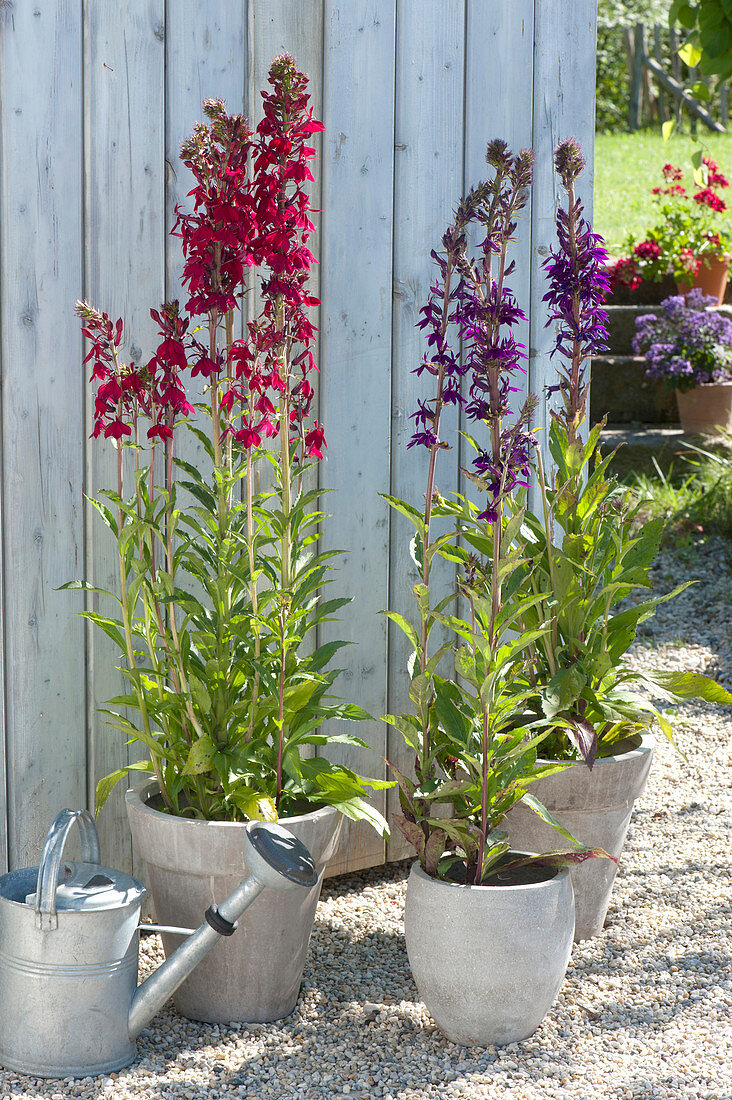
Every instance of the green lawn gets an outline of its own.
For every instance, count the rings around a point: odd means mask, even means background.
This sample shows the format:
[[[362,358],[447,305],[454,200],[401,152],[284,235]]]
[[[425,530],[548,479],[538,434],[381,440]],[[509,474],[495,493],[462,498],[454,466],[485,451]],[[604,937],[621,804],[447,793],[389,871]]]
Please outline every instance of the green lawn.
[[[624,251],[624,241],[628,231],[640,236],[655,220],[655,205],[649,192],[652,187],[662,183],[660,168],[669,161],[691,171],[690,158],[693,151],[700,146],[685,135],[674,136],[666,143],[658,132],[598,134],[596,138],[595,159],[594,226],[606,239],[611,254],[618,255]],[[732,134],[712,134],[700,125],[698,135],[703,151],[714,159],[732,182]]]

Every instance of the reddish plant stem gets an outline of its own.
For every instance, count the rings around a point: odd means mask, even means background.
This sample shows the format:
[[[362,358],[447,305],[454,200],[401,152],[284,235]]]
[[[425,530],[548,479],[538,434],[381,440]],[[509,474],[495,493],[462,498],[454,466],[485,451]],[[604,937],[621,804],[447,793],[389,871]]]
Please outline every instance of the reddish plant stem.
[[[282,790],[282,766],[284,743],[284,701],[286,661],[285,638],[285,607],[281,605],[279,613],[280,639],[280,668],[278,698],[278,744],[276,774],[276,806],[279,807]]]
[[[439,363],[438,370],[433,427],[437,442],[431,446],[428,472],[424,519],[425,538],[423,572],[423,582],[426,587],[429,583],[430,561],[427,551],[430,543],[430,532],[437,454],[440,449],[439,434],[440,419],[443,406],[442,396],[444,384],[444,363]],[[448,254],[445,275],[440,333],[444,340],[449,322],[449,305],[453,262],[451,254]],[[427,618],[423,615],[421,645],[421,670],[423,674],[427,664]]]

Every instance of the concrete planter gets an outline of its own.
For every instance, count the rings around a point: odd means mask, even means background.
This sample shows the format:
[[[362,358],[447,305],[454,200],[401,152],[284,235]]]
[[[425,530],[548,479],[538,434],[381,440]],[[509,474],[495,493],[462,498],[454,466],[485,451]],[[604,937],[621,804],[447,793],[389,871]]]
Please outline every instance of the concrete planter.
[[[685,391],[675,390],[680,422],[684,431],[692,433],[711,435],[718,434],[720,430],[732,431],[732,382],[719,382],[700,385]]]
[[[598,758],[591,771],[581,762],[563,771],[536,781],[528,788],[578,840],[589,847],[599,846],[619,859],[627,833],[634,802],[644,791],[650,769],[653,751],[653,735],[647,733],[631,739],[627,750],[610,757]],[[598,935],[603,927],[617,870],[616,864],[606,859],[592,859],[571,868],[576,910],[575,939],[580,940]],[[512,847],[542,852],[566,846],[561,837],[529,808],[518,802],[506,816],[501,827],[507,830]]]
[[[178,1011],[188,1018],[212,1023],[273,1021],[291,1014],[296,1004],[325,867],[335,850],[343,818],[333,807],[324,807],[308,814],[282,819],[282,824],[303,841],[310,851],[320,875],[317,885],[308,891],[265,892],[248,908],[235,933],[220,944],[177,990],[174,999]],[[248,873],[244,857],[243,824],[174,817],[156,810],[147,803],[159,790],[152,779],[127,792],[126,803],[135,851],[146,862],[148,882],[158,923],[196,928],[209,905],[226,897]],[[166,957],[180,945],[180,936],[162,935]]]
[[[567,868],[528,875],[540,881],[504,886],[468,886],[449,883],[430,877],[415,862],[409,877],[405,913],[406,946],[412,971],[420,996],[438,1026],[451,1041],[467,1045],[501,1045],[526,1039],[538,1028],[556,997],[567,968],[572,946],[574,908],[571,879]]]

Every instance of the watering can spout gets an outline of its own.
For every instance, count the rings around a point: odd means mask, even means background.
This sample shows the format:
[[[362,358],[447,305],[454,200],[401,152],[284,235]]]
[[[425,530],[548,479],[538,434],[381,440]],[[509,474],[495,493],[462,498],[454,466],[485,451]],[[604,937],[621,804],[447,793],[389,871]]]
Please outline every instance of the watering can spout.
[[[246,862],[251,874],[222,903],[207,910],[204,921],[190,936],[135,992],[129,1009],[128,1026],[130,1039],[134,1040],[218,940],[235,932],[237,920],[265,887],[281,890],[297,886],[308,888],[314,886],[318,878],[312,858],[304,845],[285,829],[276,825],[253,822],[247,827]]]

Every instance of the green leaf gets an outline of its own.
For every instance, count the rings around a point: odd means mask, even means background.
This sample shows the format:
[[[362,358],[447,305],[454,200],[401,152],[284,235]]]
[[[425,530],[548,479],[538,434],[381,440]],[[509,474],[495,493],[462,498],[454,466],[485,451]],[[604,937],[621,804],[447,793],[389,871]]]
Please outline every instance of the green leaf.
[[[121,626],[116,621],[112,619],[93,612],[86,611],[80,614],[100,628],[111,640],[115,642],[121,653],[126,654],[127,650],[126,641]]]
[[[698,699],[717,704],[732,705],[732,695],[712,679],[702,674],[694,672],[656,671],[647,674],[647,678],[682,699]]]
[[[662,124],[662,136],[664,142],[668,142],[676,130],[676,122],[675,118],[667,121]]]
[[[200,775],[211,771],[213,759],[218,750],[216,746],[208,735],[204,735],[193,742],[181,774],[188,775]]]
[[[389,839],[390,833],[389,825],[383,815],[361,797],[355,797],[339,801],[331,801],[326,791],[326,799],[342,814],[352,820],[359,822],[366,822],[380,835],[385,839]]]
[[[98,816],[113,789],[119,781],[133,771],[153,772],[153,767],[151,761],[138,761],[111,773],[98,781],[95,796],[95,816]]]
[[[502,865],[501,870],[514,869],[526,866],[532,866],[554,868],[570,865],[578,865],[590,859],[604,858],[613,861],[617,866],[618,860],[600,847],[590,848],[580,846],[570,850],[555,850],[537,855],[523,857],[516,859],[511,859]]]
[[[580,847],[580,842],[565,828],[561,824],[539,800],[528,792],[523,792],[522,801],[527,805],[546,823],[550,825],[563,837],[571,843]]]
[[[408,519],[422,539],[424,541],[425,524],[423,515],[415,508],[406,502],[387,494],[378,494],[393,508]]]
[[[419,648],[419,640],[416,629],[399,613],[392,611],[385,611],[381,613],[397,625],[409,639],[415,650]]]
[[[420,741],[420,728],[417,720],[408,715],[396,715],[386,714],[381,719],[396,728],[401,734],[405,742],[415,753],[419,751]]]
[[[698,81],[691,85],[690,92],[697,100],[708,101],[711,97],[709,89],[706,83],[702,81]]]
[[[682,61],[690,68],[696,67],[699,63],[702,57],[702,51],[698,46],[691,42],[687,42],[678,50],[678,54]]]
[[[255,790],[250,787],[241,787],[232,792],[229,796],[230,799],[247,819],[251,821],[258,821],[277,822],[279,818],[274,800],[268,794]]]

